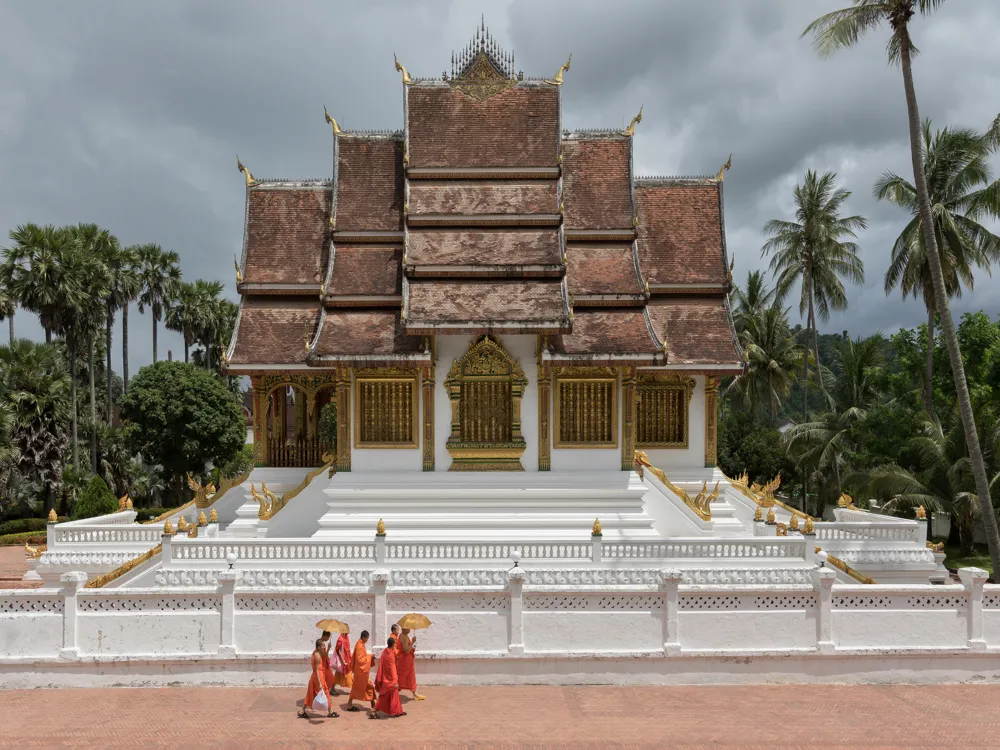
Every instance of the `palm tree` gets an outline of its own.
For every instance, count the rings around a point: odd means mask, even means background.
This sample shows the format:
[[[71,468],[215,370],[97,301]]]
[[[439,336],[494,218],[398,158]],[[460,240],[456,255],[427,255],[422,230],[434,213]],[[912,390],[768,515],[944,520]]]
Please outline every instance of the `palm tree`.
[[[205,353],[205,367],[210,370],[212,366],[212,348],[216,341],[219,331],[224,327],[228,310],[227,306],[233,303],[220,298],[225,286],[220,282],[199,280],[196,284],[204,306],[199,341],[203,345]]]
[[[63,362],[54,346],[35,343],[25,339],[18,339],[11,346],[0,347],[0,400],[4,401],[13,413],[14,421],[12,438],[18,454],[18,473],[22,476],[38,482],[46,491],[47,505],[51,509],[61,478],[67,441],[66,420],[68,415],[70,380],[65,371]]]
[[[140,269],[140,258],[137,246],[130,246],[123,249],[113,281],[113,287],[110,299],[115,307],[120,308],[122,313],[122,368],[123,392],[127,392],[128,382],[128,316],[130,304],[137,300],[143,288],[143,280]],[[110,382],[109,377],[109,413],[111,409]],[[110,352],[110,333],[107,345]]]
[[[807,349],[795,342],[789,330],[786,312],[778,306],[773,304],[756,315],[745,320],[746,327],[740,337],[748,359],[746,371],[735,378],[726,391],[739,407],[766,413],[773,419],[777,417],[783,400],[788,394],[802,360],[808,356]]]
[[[57,326],[56,319],[60,308],[61,288],[66,282],[62,277],[61,258],[66,248],[74,243],[75,239],[63,229],[48,225],[43,227],[33,224],[18,225],[9,235],[14,245],[5,250],[3,265],[0,269],[0,280],[11,292],[17,305],[26,310],[36,313],[45,332],[46,343],[50,343]]]
[[[16,306],[15,299],[11,293],[9,281],[5,277],[2,267],[0,267],[0,320],[7,319],[9,324],[9,342],[12,344],[14,340],[14,317]]]
[[[143,314],[148,307],[152,313],[153,331],[152,343],[154,364],[157,360],[157,329],[167,303],[174,295],[174,288],[180,282],[181,274],[178,254],[172,251],[165,251],[157,244],[147,244],[137,247],[139,262],[139,273],[142,280],[142,290],[139,297],[139,311]]]
[[[133,269],[137,262],[134,252],[129,248],[122,248],[115,237],[111,236],[111,241],[102,243],[99,248],[99,256],[109,282],[105,299],[106,318],[105,322],[106,352],[107,424],[111,424],[113,416],[112,371],[112,337],[115,314],[120,307],[126,306],[138,295],[139,279]],[[127,313],[123,313],[124,320]]]
[[[739,335],[746,330],[751,319],[763,313],[765,309],[774,305],[781,305],[783,299],[779,297],[776,290],[768,287],[765,275],[762,271],[756,270],[748,272],[746,284],[744,288],[734,285],[731,294],[731,300],[734,313],[734,324]]]
[[[920,118],[912,74],[912,56],[915,52],[910,37],[909,22],[916,13],[928,15],[938,8],[945,0],[854,0],[854,6],[829,13],[812,22],[802,34],[814,34],[815,45],[822,54],[829,54],[838,49],[854,46],[866,33],[887,22],[892,32],[887,48],[890,61],[900,63],[907,109],[911,158],[920,227],[927,255],[936,306],[939,314],[956,388],[960,413],[970,457],[985,535],[988,543],[993,569],[1000,570],[1000,531],[990,503],[990,487],[979,439],[961,353],[951,312],[941,258],[934,231],[933,213],[924,168],[923,144],[920,135]],[[1000,139],[1000,123],[990,132]]]
[[[199,336],[204,326],[207,310],[202,290],[197,283],[181,282],[176,286],[175,294],[168,302],[166,313],[166,327],[181,334],[184,342],[184,362],[189,363],[190,346]]]
[[[828,172],[820,177],[813,171],[808,170],[803,185],[797,185],[794,191],[797,221],[771,220],[764,225],[763,233],[771,238],[762,247],[762,256],[771,255],[770,270],[777,275],[776,291],[782,298],[797,282],[801,287],[799,314],[807,316],[806,334],[812,333],[814,361],[819,368],[818,335],[816,321],[817,313],[824,322],[829,319],[830,310],[844,310],[848,305],[842,277],[861,284],[864,278],[863,263],[857,254],[856,231],[867,226],[866,220],[859,215],[841,216],[841,212],[850,192],[835,187],[836,174]],[[803,358],[803,423],[807,418],[807,385],[809,377],[809,359]]]
[[[944,129],[932,134],[930,121],[925,119],[922,129],[926,157],[924,167],[934,218],[934,229],[948,297],[960,296],[963,284],[971,290],[974,284],[973,267],[977,266],[989,272],[991,263],[1000,260],[1000,239],[977,221],[985,215],[1000,216],[1000,180],[992,182],[988,159],[994,148],[989,137],[969,129]],[[886,295],[899,286],[903,296],[922,296],[927,312],[927,346],[924,389],[924,405],[929,414],[933,409],[933,370],[935,302],[931,271],[922,237],[915,187],[907,180],[887,170],[875,184],[874,193],[879,200],[887,200],[909,211],[913,217],[894,243],[890,265],[885,274],[884,286]]]

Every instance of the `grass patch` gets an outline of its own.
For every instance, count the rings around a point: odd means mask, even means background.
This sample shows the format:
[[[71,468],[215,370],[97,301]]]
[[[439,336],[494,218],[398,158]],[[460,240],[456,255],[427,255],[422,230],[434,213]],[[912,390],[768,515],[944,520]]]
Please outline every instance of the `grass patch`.
[[[959,569],[965,567],[976,567],[984,569],[992,576],[993,572],[991,560],[988,550],[985,546],[976,546],[972,555],[963,555],[958,546],[946,546],[945,549],[946,556],[945,565],[950,568]]]

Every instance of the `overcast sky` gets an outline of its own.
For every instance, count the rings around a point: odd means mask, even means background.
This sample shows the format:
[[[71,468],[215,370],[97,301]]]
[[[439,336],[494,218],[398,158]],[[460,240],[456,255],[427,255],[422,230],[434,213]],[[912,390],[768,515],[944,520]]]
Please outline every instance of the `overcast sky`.
[[[322,116],[324,103],[345,128],[399,128],[402,124],[401,84],[391,59],[395,51],[413,76],[439,76],[486,15],[486,24],[527,76],[550,76],[573,53],[562,93],[566,128],[622,127],[645,104],[634,142],[636,175],[714,174],[732,151],[734,164],[725,181],[727,235],[738,281],[760,266],[761,227],[768,218],[791,218],[793,188],[808,168],[837,171],[841,185],[854,192],[847,209],[868,217],[871,228],[860,237],[867,282],[849,290],[850,307],[821,328],[862,333],[916,325],[925,318],[919,302],[884,296],[881,286],[892,242],[908,218],[895,207],[872,200],[872,183],[885,168],[910,176],[906,119],[900,72],[884,62],[885,28],[853,50],[823,61],[800,34],[811,19],[849,0],[600,0],[339,2],[335,0],[102,2],[91,0],[16,2],[0,3],[0,247],[16,224],[95,222],[111,229],[126,244],[155,242],[180,254],[185,278],[221,279],[236,300],[233,257],[241,248],[245,185],[236,168],[236,152],[257,177],[327,178],[331,172],[331,133]],[[930,20],[916,19],[912,32],[922,53],[914,65],[921,114],[938,124],[985,128],[1000,109],[1000,3],[990,0],[951,0]],[[130,370],[151,361],[151,321],[135,314],[130,318]],[[985,278],[955,306],[957,311],[1000,308],[1000,287]],[[17,335],[39,338],[42,331],[33,315],[18,314]],[[183,357],[177,334],[160,338],[160,353]],[[120,338],[113,365],[120,369]]]

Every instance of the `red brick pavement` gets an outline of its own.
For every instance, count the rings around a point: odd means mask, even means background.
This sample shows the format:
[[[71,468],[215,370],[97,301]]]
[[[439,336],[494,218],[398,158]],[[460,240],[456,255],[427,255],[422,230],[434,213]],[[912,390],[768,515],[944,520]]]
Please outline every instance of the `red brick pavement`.
[[[408,716],[371,722],[363,713],[341,713],[341,718],[301,720],[294,717],[305,688],[211,688],[103,689],[0,691],[0,747],[203,748],[348,747],[640,747],[780,749],[797,748],[849,749],[990,748],[1000,747],[1000,685],[956,686],[794,686],[636,688],[596,687],[546,687],[426,688],[427,701],[403,703]],[[346,702],[342,696],[334,701],[342,709]]]
[[[40,586],[42,582],[25,582],[21,579],[27,569],[24,561],[25,557],[24,545],[18,546],[0,546],[0,589],[11,588],[35,588]]]

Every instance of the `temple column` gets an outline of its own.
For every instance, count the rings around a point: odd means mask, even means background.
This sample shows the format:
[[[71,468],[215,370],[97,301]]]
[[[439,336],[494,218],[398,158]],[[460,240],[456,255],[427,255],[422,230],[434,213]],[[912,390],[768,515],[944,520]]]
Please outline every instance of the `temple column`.
[[[268,400],[261,377],[251,377],[253,393],[253,421],[254,437],[253,450],[255,466],[265,466],[267,458],[268,431],[267,426],[267,412]]]
[[[706,377],[705,392],[705,468],[714,468],[717,464],[717,444],[718,394],[719,378],[710,374]]]
[[[306,408],[305,395],[303,391],[299,389],[294,389],[294,437],[296,441],[303,439],[306,433]]]
[[[550,410],[551,371],[550,367],[539,362],[538,377],[538,455],[538,471],[549,471],[551,467],[551,449],[549,420]]]
[[[351,371],[347,368],[338,369],[336,386],[337,396],[337,470],[346,472],[350,471],[351,458],[351,424],[350,407]]]
[[[622,453],[621,470],[626,471],[633,471],[635,466],[635,440],[636,382],[636,367],[629,367],[622,370]]]
[[[423,471],[434,471],[435,467],[434,409],[435,369],[432,365],[422,371],[423,404],[424,416],[423,423],[424,427],[423,434]]]

